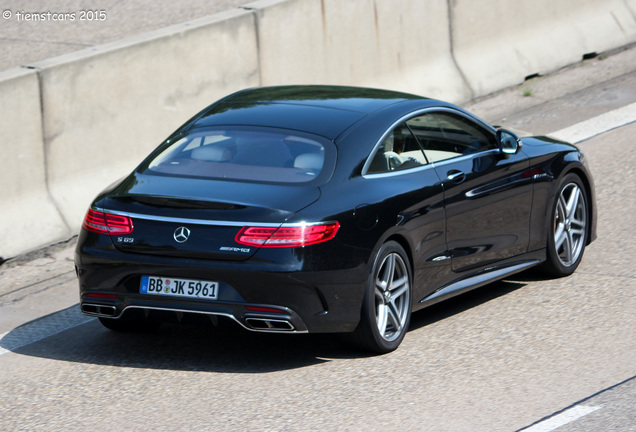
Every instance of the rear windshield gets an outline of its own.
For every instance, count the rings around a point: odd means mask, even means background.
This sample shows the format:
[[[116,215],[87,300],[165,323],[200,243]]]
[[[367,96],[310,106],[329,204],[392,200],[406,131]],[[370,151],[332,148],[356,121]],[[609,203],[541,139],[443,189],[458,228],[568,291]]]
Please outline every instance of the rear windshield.
[[[325,146],[318,141],[307,137],[279,132],[244,130],[200,130],[191,132],[186,136],[176,139],[174,143],[166,143],[161,151],[145,165],[144,171],[158,174],[220,179],[284,183],[302,183],[314,180],[323,170],[325,163]]]

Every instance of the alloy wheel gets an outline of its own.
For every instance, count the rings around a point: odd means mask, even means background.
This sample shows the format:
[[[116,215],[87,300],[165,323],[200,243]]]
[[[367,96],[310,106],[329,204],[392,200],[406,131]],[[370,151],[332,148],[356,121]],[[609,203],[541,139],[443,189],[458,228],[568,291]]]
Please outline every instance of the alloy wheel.
[[[584,249],[586,236],[587,224],[587,211],[584,193],[576,183],[569,183],[564,187],[559,195],[555,213],[554,230],[554,242],[557,256],[563,266],[569,267],[576,263]]]
[[[375,282],[375,301],[376,323],[380,336],[387,341],[392,341],[400,337],[406,331],[405,326],[408,320],[410,304],[410,287],[409,274],[405,263],[401,256],[397,253],[390,253],[384,259],[379,269]]]

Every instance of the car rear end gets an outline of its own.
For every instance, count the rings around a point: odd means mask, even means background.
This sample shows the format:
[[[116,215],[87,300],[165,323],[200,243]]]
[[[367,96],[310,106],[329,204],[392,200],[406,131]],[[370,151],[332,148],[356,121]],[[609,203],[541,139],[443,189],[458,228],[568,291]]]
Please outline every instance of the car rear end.
[[[86,314],[107,320],[182,321],[198,316],[215,321],[219,317],[226,317],[251,330],[281,332],[350,331],[357,322],[359,311],[349,305],[360,304],[362,293],[359,282],[364,273],[350,271],[355,262],[340,257],[348,248],[337,239],[341,222],[327,215],[305,221],[302,211],[321,200],[320,185],[329,179],[335,164],[335,146],[323,138],[285,131],[234,127],[193,130],[172,138],[154,152],[135,172],[98,197],[87,212],[79,238],[75,258],[80,285],[81,310]]]

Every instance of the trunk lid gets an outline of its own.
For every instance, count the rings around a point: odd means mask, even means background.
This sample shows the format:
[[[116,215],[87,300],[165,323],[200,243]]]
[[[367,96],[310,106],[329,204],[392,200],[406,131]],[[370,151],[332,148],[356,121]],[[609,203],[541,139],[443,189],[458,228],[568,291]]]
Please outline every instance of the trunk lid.
[[[238,244],[235,240],[237,233],[245,226],[279,227],[291,215],[319,199],[320,189],[315,186],[279,185],[221,181],[217,180],[169,177],[151,175],[133,174],[93,204],[100,211],[132,218],[133,230],[131,234],[111,237],[115,247],[125,252],[200,259],[233,260],[247,260],[260,248]]]

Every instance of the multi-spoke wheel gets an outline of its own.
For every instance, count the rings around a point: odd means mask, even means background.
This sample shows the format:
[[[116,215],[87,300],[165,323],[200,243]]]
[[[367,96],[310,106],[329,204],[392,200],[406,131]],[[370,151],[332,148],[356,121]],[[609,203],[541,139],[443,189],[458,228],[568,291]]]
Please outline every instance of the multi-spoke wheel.
[[[552,214],[551,227],[548,240],[547,261],[543,268],[555,276],[566,276],[573,273],[581,261],[587,240],[588,224],[588,213],[586,192],[578,176],[571,174],[563,179],[556,198]]]
[[[403,248],[396,242],[391,241],[386,243],[380,248],[375,261],[363,303],[361,321],[354,333],[356,340],[365,348],[376,352],[385,353],[395,350],[403,339],[409,325],[412,304],[411,297],[411,272],[410,265]]]
[[[404,259],[397,252],[393,252],[385,256],[375,280],[375,311],[377,328],[381,337],[388,341],[392,341],[401,336],[409,314],[410,306],[410,279]]]

